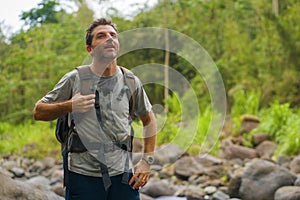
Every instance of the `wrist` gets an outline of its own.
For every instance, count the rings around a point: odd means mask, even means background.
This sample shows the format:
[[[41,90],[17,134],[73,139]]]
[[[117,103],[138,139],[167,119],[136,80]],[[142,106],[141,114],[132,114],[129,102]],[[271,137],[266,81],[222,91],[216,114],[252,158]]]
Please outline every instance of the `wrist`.
[[[154,162],[154,156],[152,155],[143,155],[141,159],[141,160],[145,161],[148,165],[152,165]]]

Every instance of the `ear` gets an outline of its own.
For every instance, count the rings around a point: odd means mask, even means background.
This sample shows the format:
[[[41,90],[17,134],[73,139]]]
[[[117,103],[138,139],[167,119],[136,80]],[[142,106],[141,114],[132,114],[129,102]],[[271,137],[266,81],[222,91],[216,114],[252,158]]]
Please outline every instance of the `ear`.
[[[86,49],[88,53],[92,55],[92,49],[90,45],[86,45]]]

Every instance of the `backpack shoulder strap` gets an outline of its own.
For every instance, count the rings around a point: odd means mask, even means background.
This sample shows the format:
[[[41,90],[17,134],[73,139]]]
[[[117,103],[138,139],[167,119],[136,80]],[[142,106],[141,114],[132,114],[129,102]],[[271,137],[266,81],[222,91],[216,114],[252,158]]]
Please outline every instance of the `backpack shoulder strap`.
[[[82,65],[84,66],[79,66],[75,68],[78,70],[78,71],[80,79],[81,90],[81,94],[84,95],[92,94],[93,92],[93,77],[92,72],[90,68],[90,66],[86,65]]]
[[[135,74],[134,76],[133,72],[126,68],[122,67],[120,67],[122,72],[124,76],[124,80],[126,85],[128,86],[129,90],[129,108],[129,112],[132,120],[136,118],[134,111],[136,101],[136,97],[135,93],[136,93],[137,86],[135,78]]]

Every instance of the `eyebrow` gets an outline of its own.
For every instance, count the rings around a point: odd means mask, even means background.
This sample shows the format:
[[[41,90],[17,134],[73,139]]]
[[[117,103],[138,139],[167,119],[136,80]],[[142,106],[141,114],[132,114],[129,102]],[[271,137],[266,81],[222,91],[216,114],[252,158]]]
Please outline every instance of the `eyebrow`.
[[[103,34],[110,33],[108,34],[113,34],[117,35],[118,33],[114,31],[108,31],[102,30],[94,34],[95,35]]]

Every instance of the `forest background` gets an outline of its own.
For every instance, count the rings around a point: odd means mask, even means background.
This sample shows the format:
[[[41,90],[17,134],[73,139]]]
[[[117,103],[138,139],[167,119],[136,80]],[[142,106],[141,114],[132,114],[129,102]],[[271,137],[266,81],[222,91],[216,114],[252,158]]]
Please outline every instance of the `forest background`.
[[[300,153],[300,122],[299,118],[300,94],[300,2],[296,0],[277,1],[259,0],[160,0],[152,7],[145,6],[130,16],[125,16],[113,6],[112,1],[94,0],[99,4],[111,5],[106,14],[117,24],[119,32],[146,27],[158,27],[167,28],[186,35],[200,44],[212,58],[221,74],[226,93],[226,119],[231,119],[233,126],[231,135],[239,134],[240,118],[244,113],[260,117],[260,126],[245,138],[244,145],[251,146],[251,134],[258,132],[267,132],[278,145],[276,154],[294,155]],[[5,26],[0,23],[0,68],[1,72],[0,81],[0,154],[17,154],[32,157],[59,156],[59,144],[54,137],[55,122],[37,122],[33,120],[32,113],[35,103],[51,89],[63,75],[82,63],[87,56],[84,40],[85,29],[94,18],[94,13],[84,0],[68,0],[76,4],[76,11],[70,13],[63,9],[59,0],[44,0],[37,7],[23,13],[21,17],[27,25],[20,31],[8,37],[4,33]],[[153,104],[159,104],[169,107],[164,117],[157,114],[157,119],[166,118],[158,134],[158,145],[173,142],[193,153],[206,152],[218,155],[220,131],[213,132],[208,135],[208,130],[211,125],[212,115],[211,97],[203,78],[189,62],[176,54],[170,53],[168,61],[170,67],[176,70],[188,80],[192,88],[182,90],[182,98],[188,101],[191,96],[191,89],[197,96],[197,104],[187,105],[191,113],[196,105],[200,111],[196,117],[182,119],[182,104],[175,92],[169,91],[169,97],[165,99],[164,87],[157,85],[147,85],[145,88]],[[147,63],[165,63],[166,52],[158,49],[145,49],[132,52],[119,58],[118,64],[131,68]],[[197,124],[196,133],[191,133],[190,124]],[[140,132],[139,122],[135,122],[136,132]],[[164,35],[160,38],[164,44]],[[177,137],[179,131],[181,136]]]

